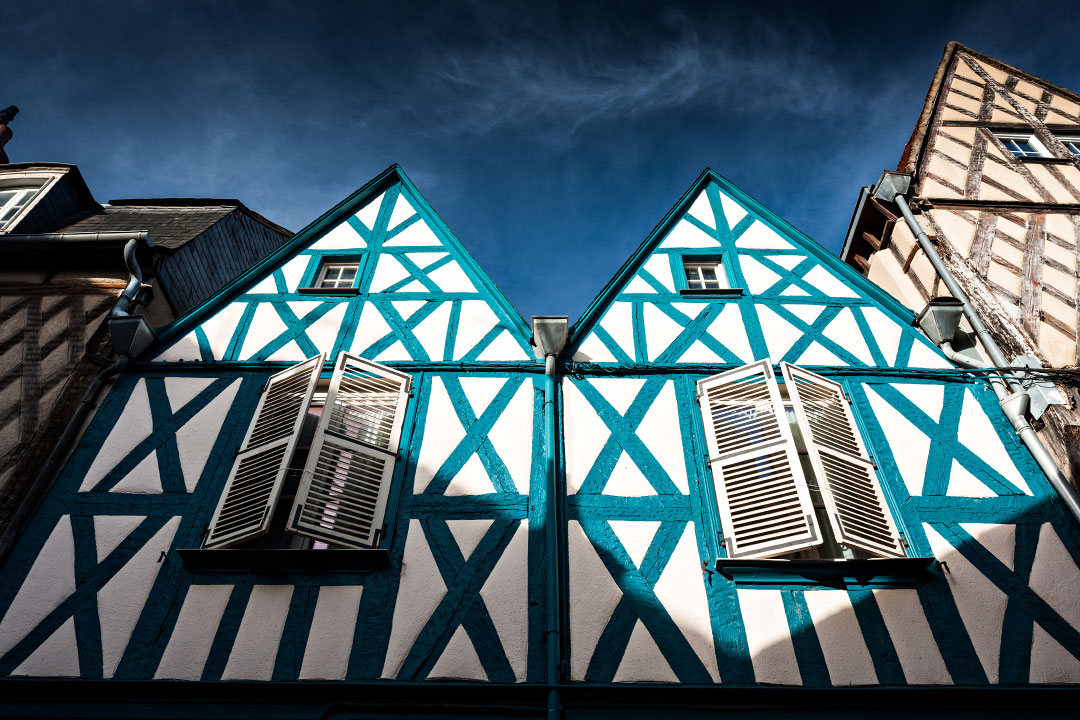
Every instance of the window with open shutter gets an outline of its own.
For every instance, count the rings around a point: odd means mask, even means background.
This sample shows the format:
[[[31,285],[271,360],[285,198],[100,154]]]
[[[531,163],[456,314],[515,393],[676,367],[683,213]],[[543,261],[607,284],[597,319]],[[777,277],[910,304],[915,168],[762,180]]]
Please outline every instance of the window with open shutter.
[[[253,422],[236,457],[221,499],[213,517],[204,547],[211,548],[231,545],[263,535],[268,531],[272,513],[297,444],[300,429],[308,412],[324,361],[322,354],[271,376],[260,398]]]
[[[293,507],[289,515],[288,530],[336,545],[351,547],[368,547],[374,544],[382,524],[391,479],[396,461],[400,434],[411,383],[410,375],[343,353],[335,370]]]
[[[848,402],[839,384],[789,364],[781,363],[781,369],[814,472],[817,478],[836,540],[842,544],[878,555],[905,557],[898,533],[885,499],[873,464],[862,441]]]
[[[697,389],[704,424],[719,511],[729,557],[767,557],[791,552],[819,544],[822,536],[815,520],[814,510],[774,373],[767,360],[700,380]]]

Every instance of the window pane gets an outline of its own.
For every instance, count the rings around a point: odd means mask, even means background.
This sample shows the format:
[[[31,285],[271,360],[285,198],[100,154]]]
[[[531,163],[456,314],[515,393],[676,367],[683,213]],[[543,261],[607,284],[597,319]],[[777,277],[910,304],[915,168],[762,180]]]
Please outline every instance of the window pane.
[[[716,280],[716,274],[714,268],[710,267],[703,267],[702,270],[704,280],[708,281],[712,280]]]
[[[326,288],[347,288],[352,286],[357,273],[358,264],[334,264],[332,265],[325,265],[322,274],[322,279],[318,286]]]

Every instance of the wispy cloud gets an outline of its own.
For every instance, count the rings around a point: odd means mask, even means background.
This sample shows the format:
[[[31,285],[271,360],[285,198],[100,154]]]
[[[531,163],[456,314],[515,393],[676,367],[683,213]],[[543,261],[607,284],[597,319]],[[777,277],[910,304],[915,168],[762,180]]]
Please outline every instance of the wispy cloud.
[[[687,19],[675,17],[660,37],[642,38],[614,53],[610,47],[598,48],[589,37],[543,36],[500,38],[493,33],[482,47],[458,47],[431,54],[426,68],[417,75],[424,79],[421,93],[439,109],[429,129],[445,132],[483,134],[503,127],[539,129],[549,140],[620,118],[636,118],[697,107],[719,109],[732,114],[811,114],[836,111],[851,99],[850,83],[839,78],[832,67],[805,44],[793,43],[789,34],[759,30],[752,45],[731,36],[707,37]]]

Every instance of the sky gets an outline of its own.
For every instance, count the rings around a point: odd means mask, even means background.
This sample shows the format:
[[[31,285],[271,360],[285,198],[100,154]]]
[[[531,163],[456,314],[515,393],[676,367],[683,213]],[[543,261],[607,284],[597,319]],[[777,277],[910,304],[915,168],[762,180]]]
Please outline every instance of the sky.
[[[295,232],[397,161],[445,222],[527,320],[531,315],[568,315],[573,322],[704,168],[711,167],[835,253],[839,251],[860,188],[896,167],[946,43],[953,39],[1064,87],[1080,91],[1080,56],[1074,51],[1079,27],[1072,4],[983,2],[846,3],[842,2],[496,2],[164,2],[82,2],[4,3],[0,8],[4,42],[0,106],[20,106],[7,150],[11,160],[77,163],[98,202],[133,197],[231,197]]]

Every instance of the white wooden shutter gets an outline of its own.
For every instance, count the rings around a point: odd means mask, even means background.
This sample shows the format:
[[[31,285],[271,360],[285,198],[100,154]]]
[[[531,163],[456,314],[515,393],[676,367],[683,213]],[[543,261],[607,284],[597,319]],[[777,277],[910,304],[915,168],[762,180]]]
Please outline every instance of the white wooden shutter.
[[[905,557],[896,527],[883,494],[874,466],[865,448],[842,388],[838,383],[783,362],[781,368],[811,462],[819,483],[836,539],[841,543],[879,555]]]
[[[320,354],[270,377],[262,395],[246,437],[235,459],[232,470],[211,523],[205,546],[209,548],[231,545],[267,533],[273,508],[279,494],[324,362],[324,356]]]
[[[822,539],[774,373],[767,360],[700,380],[697,386],[721,521],[729,557],[764,557],[791,552],[822,543]]]
[[[351,355],[343,354],[335,371],[289,521],[289,530],[337,545],[352,547],[370,547],[375,543],[377,531],[381,528],[411,383],[411,376]]]

